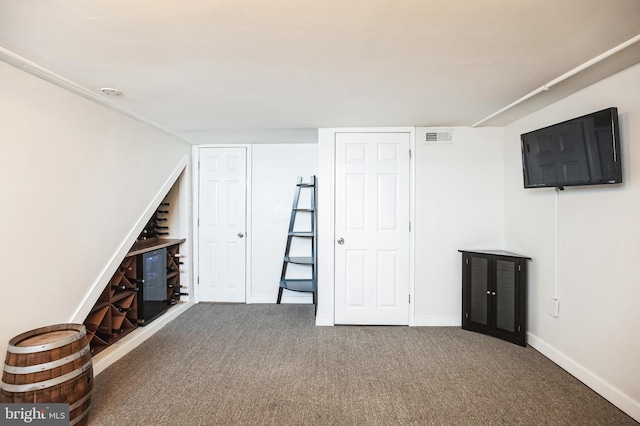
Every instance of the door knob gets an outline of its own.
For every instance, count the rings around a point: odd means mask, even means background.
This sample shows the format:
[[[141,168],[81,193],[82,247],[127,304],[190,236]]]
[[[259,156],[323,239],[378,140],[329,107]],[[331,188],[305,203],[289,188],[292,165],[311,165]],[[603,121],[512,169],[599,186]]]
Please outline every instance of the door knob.
[[[238,237],[241,238],[245,237],[244,236],[244,233],[240,232],[239,234],[238,232]]]
[[[342,245],[344,244],[344,240],[343,238],[339,238],[337,241],[338,244]]]

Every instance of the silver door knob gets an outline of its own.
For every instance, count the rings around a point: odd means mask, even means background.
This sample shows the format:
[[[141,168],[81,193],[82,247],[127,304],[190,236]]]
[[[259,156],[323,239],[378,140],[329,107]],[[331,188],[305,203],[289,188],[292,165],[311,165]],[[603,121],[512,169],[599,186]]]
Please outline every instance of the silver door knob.
[[[244,236],[244,233],[240,232],[239,234],[238,232],[238,237],[241,238],[245,237]]]
[[[343,238],[339,238],[337,241],[338,244],[342,245],[344,244],[344,240]]]

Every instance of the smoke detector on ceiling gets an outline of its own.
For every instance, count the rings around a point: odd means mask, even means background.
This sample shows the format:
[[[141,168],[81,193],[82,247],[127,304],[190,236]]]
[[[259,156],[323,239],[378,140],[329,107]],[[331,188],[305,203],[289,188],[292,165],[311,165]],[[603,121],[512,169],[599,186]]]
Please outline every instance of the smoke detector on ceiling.
[[[102,88],[101,91],[105,94],[109,96],[118,96],[122,95],[122,91],[121,93],[119,90],[111,88]]]

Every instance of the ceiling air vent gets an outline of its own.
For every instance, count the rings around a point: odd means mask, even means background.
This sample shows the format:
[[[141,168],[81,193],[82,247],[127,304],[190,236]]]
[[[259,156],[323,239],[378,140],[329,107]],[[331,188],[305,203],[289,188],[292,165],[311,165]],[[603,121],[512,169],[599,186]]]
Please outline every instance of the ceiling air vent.
[[[429,131],[425,132],[425,143],[429,144],[430,143],[434,144],[437,143],[452,143],[452,130],[439,130],[437,131]]]

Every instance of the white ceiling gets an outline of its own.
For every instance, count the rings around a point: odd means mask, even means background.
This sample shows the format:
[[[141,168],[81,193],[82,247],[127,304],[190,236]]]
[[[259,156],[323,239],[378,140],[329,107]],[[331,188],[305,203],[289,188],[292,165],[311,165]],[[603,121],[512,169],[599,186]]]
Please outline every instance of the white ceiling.
[[[108,99],[133,114],[196,143],[205,143],[215,134],[232,131],[267,131],[349,126],[437,126],[472,125],[567,72],[640,34],[640,0],[631,0],[127,0],[0,0],[0,46],[8,52],[102,96],[99,89],[110,86],[123,92],[123,96]],[[640,42],[518,106],[483,123],[487,125],[502,125],[612,73],[640,61]]]

